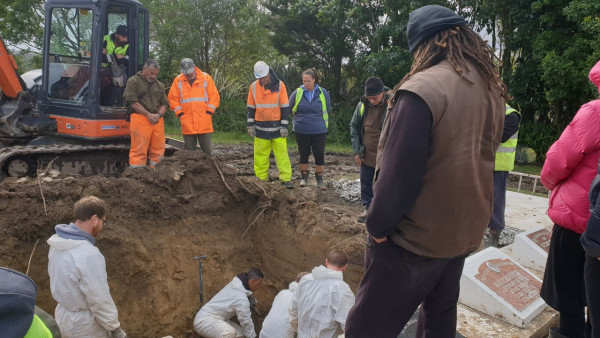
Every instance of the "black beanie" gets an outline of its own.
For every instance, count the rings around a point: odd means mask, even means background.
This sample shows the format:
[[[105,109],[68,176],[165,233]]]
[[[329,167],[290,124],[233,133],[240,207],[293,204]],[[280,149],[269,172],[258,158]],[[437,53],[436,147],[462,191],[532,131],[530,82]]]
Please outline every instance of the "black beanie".
[[[384,85],[380,78],[376,77],[370,77],[366,80],[365,85],[365,96],[374,96],[379,94],[384,91]]]
[[[409,52],[413,53],[419,44],[431,36],[440,31],[448,28],[457,26],[466,23],[466,20],[462,17],[458,15],[453,11],[445,7],[437,5],[429,5],[420,8],[410,13],[407,28],[407,35],[409,48]]]
[[[128,27],[124,25],[119,25],[116,30],[115,33],[122,36],[128,36]]]

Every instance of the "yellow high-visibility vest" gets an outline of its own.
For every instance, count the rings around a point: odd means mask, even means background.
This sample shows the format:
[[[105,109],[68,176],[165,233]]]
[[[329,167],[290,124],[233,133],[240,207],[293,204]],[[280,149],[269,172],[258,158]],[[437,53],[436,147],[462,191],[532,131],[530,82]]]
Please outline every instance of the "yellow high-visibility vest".
[[[509,171],[513,170],[515,160],[517,143],[518,139],[518,131],[513,135],[505,142],[500,144],[496,152],[495,165],[494,171]],[[519,112],[511,107],[507,104],[505,104],[506,112],[505,114],[506,116],[514,112],[521,116]]]

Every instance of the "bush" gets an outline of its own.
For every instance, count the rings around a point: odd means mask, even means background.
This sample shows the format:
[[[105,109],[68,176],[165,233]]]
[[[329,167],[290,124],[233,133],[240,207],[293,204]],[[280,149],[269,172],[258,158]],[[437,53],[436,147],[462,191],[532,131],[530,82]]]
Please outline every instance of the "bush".
[[[245,100],[237,99],[230,99],[228,100],[222,100],[216,113],[213,117],[213,126],[215,131],[232,132],[240,132],[245,133],[247,128],[247,105]]]
[[[559,137],[562,132],[562,128],[561,127],[549,124],[538,123],[534,121],[532,122],[526,122],[522,124],[519,129],[519,138],[518,143],[519,147],[528,147],[533,149],[537,155],[537,163],[543,163],[545,159],[545,155],[549,148]]]
[[[356,106],[354,105],[350,106],[346,105],[347,106],[334,106],[330,115],[329,113],[329,130],[328,143],[334,143],[342,145],[351,145],[351,140],[349,130],[349,125],[353,115]]]

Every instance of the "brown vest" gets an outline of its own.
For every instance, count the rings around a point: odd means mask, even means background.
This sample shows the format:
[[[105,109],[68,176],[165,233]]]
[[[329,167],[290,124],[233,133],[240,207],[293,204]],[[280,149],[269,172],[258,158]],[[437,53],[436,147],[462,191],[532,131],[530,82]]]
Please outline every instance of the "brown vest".
[[[430,149],[421,189],[413,207],[400,221],[392,238],[395,243],[412,252],[426,257],[441,258],[455,257],[472,252],[480,246],[483,235],[491,216],[493,195],[493,174],[495,153],[500,143],[504,122],[504,101],[498,91],[490,91],[487,84],[472,64],[470,70],[463,75],[474,84],[469,84],[456,73],[446,60],[439,64],[416,74],[399,89],[416,93],[426,102],[432,112],[433,120],[430,132]]]

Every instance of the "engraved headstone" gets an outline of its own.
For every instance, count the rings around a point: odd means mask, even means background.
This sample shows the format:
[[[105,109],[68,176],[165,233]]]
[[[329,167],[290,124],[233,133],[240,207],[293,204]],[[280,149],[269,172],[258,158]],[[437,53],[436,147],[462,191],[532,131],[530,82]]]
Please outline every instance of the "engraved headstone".
[[[512,257],[524,266],[538,270],[543,271],[545,267],[550,244],[551,232],[543,228],[536,228],[521,233],[515,236],[512,252],[513,252]]]
[[[539,314],[543,311],[546,305],[539,295],[541,286],[541,281],[518,263],[496,248],[490,247],[467,258],[460,283],[461,287],[459,302],[476,310],[487,314],[519,327],[524,327]]]

